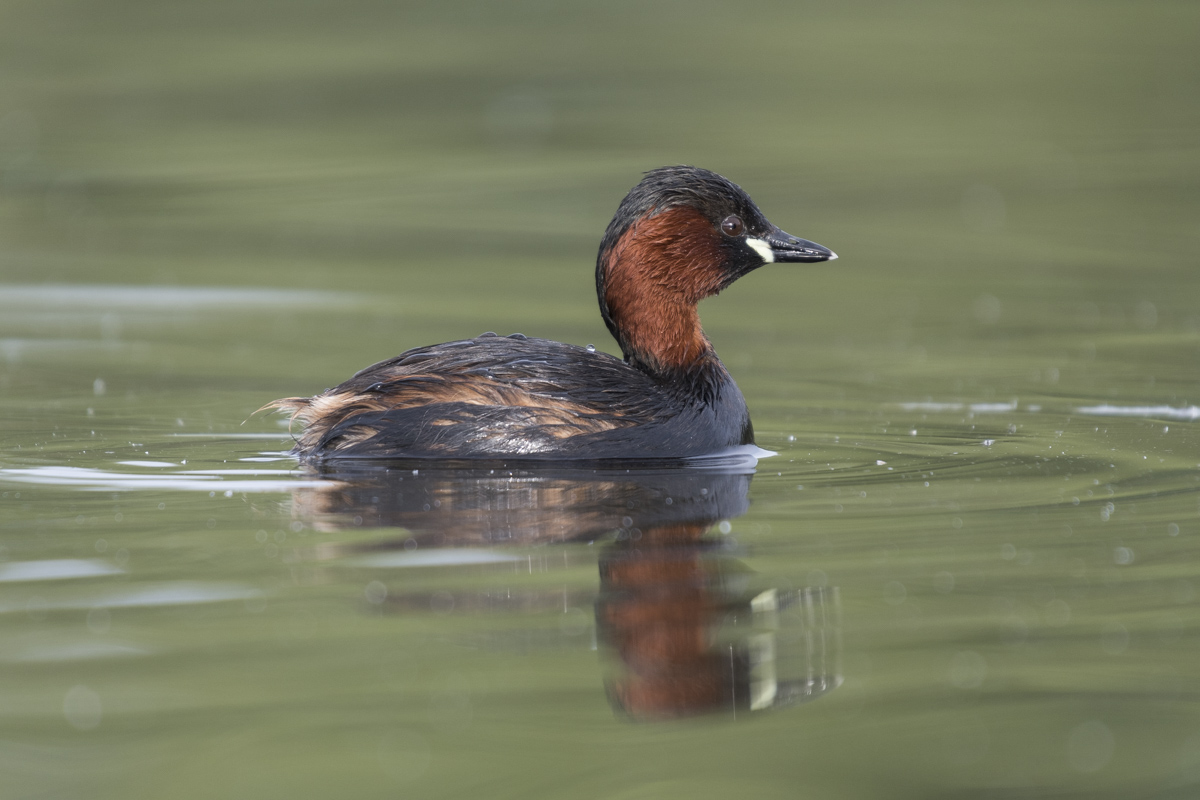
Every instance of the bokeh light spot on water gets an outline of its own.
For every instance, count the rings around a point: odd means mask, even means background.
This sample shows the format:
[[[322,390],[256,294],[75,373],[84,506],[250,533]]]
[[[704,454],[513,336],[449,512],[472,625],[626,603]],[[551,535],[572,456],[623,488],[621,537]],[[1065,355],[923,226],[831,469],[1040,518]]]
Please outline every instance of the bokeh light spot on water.
[[[373,580],[367,584],[364,590],[364,596],[369,603],[376,605],[382,604],[388,595],[387,587],[381,581]]]
[[[1109,622],[1104,625],[1101,632],[1101,648],[1106,654],[1117,655],[1125,651],[1130,641],[1130,634],[1124,626],[1116,622]]]
[[[980,687],[983,683],[987,673],[987,664],[983,656],[974,651],[960,651],[953,656],[949,670],[949,679],[952,685],[961,689],[972,689]]]
[[[1003,195],[993,186],[977,182],[965,188],[961,196],[960,209],[962,219],[971,230],[982,233],[995,232],[1004,229],[1006,218],[1006,204]]]
[[[1148,300],[1142,300],[1137,305],[1135,309],[1134,316],[1135,324],[1140,328],[1147,330],[1157,327],[1158,322],[1158,314],[1157,309],[1154,303]]]
[[[895,581],[891,581],[886,583],[883,589],[883,594],[885,602],[890,605],[897,606],[905,602],[907,594],[906,587],[901,582]]]
[[[75,685],[67,692],[63,700],[62,708],[65,719],[74,728],[81,731],[89,731],[99,726],[103,713],[101,701],[98,695],[91,689],[83,685]]]
[[[1082,723],[1071,730],[1067,742],[1067,756],[1070,764],[1075,770],[1085,773],[1096,772],[1108,764],[1114,752],[1115,742],[1113,734],[1107,725],[1097,719]]]
[[[594,615],[579,608],[572,607],[565,610],[559,618],[559,627],[564,634],[571,637],[579,636],[590,631],[593,626]]]

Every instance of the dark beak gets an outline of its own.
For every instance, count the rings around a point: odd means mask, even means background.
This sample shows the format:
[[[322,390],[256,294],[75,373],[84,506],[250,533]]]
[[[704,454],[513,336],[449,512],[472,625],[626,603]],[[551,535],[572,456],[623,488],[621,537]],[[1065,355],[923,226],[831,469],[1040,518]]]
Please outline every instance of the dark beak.
[[[766,241],[774,258],[774,262],[785,263],[793,263],[800,262],[804,263],[828,261],[838,259],[836,253],[817,243],[793,236],[775,227],[766,237]]]

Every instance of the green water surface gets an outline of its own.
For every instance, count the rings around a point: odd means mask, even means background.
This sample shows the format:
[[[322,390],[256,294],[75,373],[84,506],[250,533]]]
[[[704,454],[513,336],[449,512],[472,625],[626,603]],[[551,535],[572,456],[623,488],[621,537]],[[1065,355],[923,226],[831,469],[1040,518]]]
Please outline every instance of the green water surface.
[[[585,798],[1197,797],[1200,781],[1200,12],[1193,3],[279,3],[13,2],[0,3],[0,798],[304,797]],[[779,227],[837,250],[837,263],[763,268],[701,307],[706,330],[749,402],[764,457],[751,478],[669,478],[684,484],[504,473],[421,483],[431,517],[395,474],[377,495],[300,472],[284,425],[254,410],[276,397],[314,393],[402,349],[496,330],[614,349],[595,308],[592,266],[603,226],[641,171],[672,162],[705,165],[741,184]],[[776,652],[777,675],[825,681],[802,702],[673,718],[621,709],[616,687],[641,664],[618,645],[679,613],[711,653]],[[619,571],[681,507],[707,534],[650,569],[648,596],[621,588]],[[687,581],[653,577],[688,561]],[[801,604],[763,612],[769,596]],[[767,687],[761,665],[746,686]]]

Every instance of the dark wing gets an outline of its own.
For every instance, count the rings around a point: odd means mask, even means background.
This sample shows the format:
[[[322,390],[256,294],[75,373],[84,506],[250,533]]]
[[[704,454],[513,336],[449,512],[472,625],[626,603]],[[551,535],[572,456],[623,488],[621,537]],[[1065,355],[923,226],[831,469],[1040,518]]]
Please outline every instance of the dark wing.
[[[272,405],[290,410],[306,426],[296,445],[302,456],[422,456],[439,457],[568,455],[575,447],[610,432],[661,422],[664,411],[673,407],[666,387],[615,357],[580,347],[539,339],[488,336],[415,349],[363,370],[344,383],[315,397],[283,399]]]

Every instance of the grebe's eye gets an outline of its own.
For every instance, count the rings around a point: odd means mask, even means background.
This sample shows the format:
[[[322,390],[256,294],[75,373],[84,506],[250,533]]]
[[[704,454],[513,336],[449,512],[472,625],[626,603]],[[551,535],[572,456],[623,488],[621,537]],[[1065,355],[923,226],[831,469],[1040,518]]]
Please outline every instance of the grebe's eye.
[[[722,221],[721,226],[723,233],[731,237],[735,237],[741,235],[744,230],[744,224],[740,217],[731,214]]]

